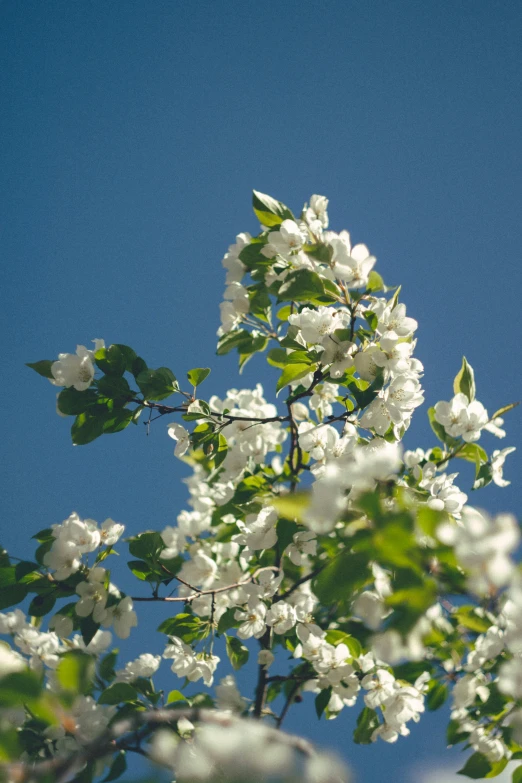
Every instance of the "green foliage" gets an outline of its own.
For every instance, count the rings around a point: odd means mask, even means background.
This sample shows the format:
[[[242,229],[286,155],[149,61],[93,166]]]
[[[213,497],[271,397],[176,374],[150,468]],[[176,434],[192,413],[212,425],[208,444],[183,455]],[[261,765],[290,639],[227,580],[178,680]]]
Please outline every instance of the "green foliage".
[[[227,655],[234,670],[239,670],[248,661],[249,655],[249,649],[236,637],[226,635],[226,649]]]
[[[136,377],[136,381],[145,400],[162,400],[172,395],[178,388],[176,377],[169,368],[161,367],[158,370],[146,369],[140,372]]]
[[[285,219],[294,219],[292,212],[283,204],[277,201],[270,196],[266,195],[254,190],[252,200],[254,213],[262,225],[269,227],[277,226]]]
[[[45,378],[52,380],[54,376],[51,371],[51,367],[54,361],[48,360],[43,360],[33,363],[26,363],[26,366],[32,369],[40,375]]]
[[[168,619],[162,622],[158,628],[159,632],[182,639],[185,643],[189,644],[197,640],[202,640],[208,635],[209,629],[209,624],[198,617],[189,613],[181,613],[172,618]]]
[[[210,368],[196,368],[187,372],[187,377],[190,384],[194,387],[198,386],[207,378],[211,371]]]
[[[87,694],[91,691],[93,684],[95,672],[95,662],[92,656],[77,650],[73,650],[64,654],[61,658],[58,666],[56,676],[60,685],[64,690],[71,691],[76,694]]]
[[[319,574],[313,583],[313,590],[323,605],[330,605],[338,601],[348,601],[356,589],[364,585],[369,578],[368,559],[364,553],[353,553],[349,551],[341,551]]]
[[[356,744],[371,744],[374,731],[379,725],[379,721],[377,713],[373,710],[367,707],[365,707],[359,715],[353,737]]]
[[[462,366],[454,380],[453,387],[455,394],[461,393],[465,394],[470,402],[475,399],[476,389],[473,368],[470,366],[465,357],[463,357]]]

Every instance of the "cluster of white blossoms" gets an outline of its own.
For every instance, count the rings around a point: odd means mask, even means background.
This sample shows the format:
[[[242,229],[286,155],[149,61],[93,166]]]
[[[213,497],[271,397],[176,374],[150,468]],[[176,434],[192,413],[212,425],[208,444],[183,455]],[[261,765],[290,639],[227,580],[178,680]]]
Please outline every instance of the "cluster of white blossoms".
[[[218,780],[237,781],[255,781],[275,780],[291,783],[298,779],[304,783],[349,783],[350,776],[344,764],[334,756],[313,751],[306,743],[273,728],[262,722],[234,717],[228,712],[219,712],[214,715],[212,723],[204,723],[196,728],[183,718],[178,721],[178,733],[164,729],[155,733],[152,745],[152,757],[160,764],[174,771],[179,783],[198,781],[202,783]]]
[[[267,363],[279,371],[275,392],[285,401],[278,408],[258,383],[254,389],[230,389],[224,397],[198,398],[209,368],[188,371],[189,392],[167,367],[151,371],[129,346],[117,345],[97,354],[104,343],[31,366],[62,387],[58,407],[79,412],[72,431],[79,444],[123,428],[145,410],[182,419],[167,425],[178,458],[191,467],[188,505],[161,531],[148,531],[129,538],[130,569],[139,581],[136,595],[121,593],[105,563],[124,530],[110,518],[101,525],[75,515],[36,536],[40,544],[35,563],[2,564],[2,574],[18,601],[34,590],[31,620],[20,609],[0,616],[0,632],[10,636],[10,645],[0,646],[0,668],[9,676],[45,674],[46,694],[59,699],[63,689],[60,663],[69,652],[93,677],[60,704],[65,718],[50,726],[32,759],[67,755],[123,725],[116,747],[142,751],[174,771],[178,781],[267,780],[343,783],[347,775],[338,764],[278,730],[292,704],[314,695],[317,714],[335,720],[346,707],[362,707],[354,734],[355,742],[397,742],[425,712],[453,698],[449,741],[467,741],[479,756],[479,771],[492,777],[511,756],[522,757],[522,579],[515,558],[521,540],[519,523],[510,514],[489,515],[470,506],[453,467],[462,458],[476,467],[473,488],[508,485],[502,471],[513,447],[489,452],[478,442],[484,432],[504,438],[502,415],[515,406],[507,405],[490,416],[475,396],[474,372],[465,358],[453,385],[453,399],[436,403],[427,413],[439,446],[403,450],[402,442],[416,409],[424,403],[423,364],[415,357],[417,322],[399,299],[400,289],[388,289],[375,269],[376,259],[365,244],[353,242],[348,231],[330,231],[326,197],[314,194],[297,217],[283,204],[255,191],[253,208],[262,225],[259,236],[241,233],[225,255],[226,287],[221,308],[218,354],[237,348],[241,368],[252,355],[268,350]],[[164,602],[162,655],[146,652],[115,670],[110,634],[126,639],[137,624],[135,601]],[[249,695],[242,693],[232,674],[218,679],[226,656],[236,671],[256,648],[257,682]],[[151,682],[164,658],[170,662],[165,692]],[[18,727],[27,726],[28,715],[19,708],[2,716]],[[72,602],[57,608],[45,628],[38,617],[59,598]],[[145,734],[138,726],[153,716]],[[164,403],[172,393],[180,404]],[[112,766],[109,780],[122,773]],[[171,690],[174,675],[181,691]]]
[[[53,541],[49,551],[45,553],[43,561],[46,566],[53,570],[53,577],[62,582],[79,570],[86,563],[85,556],[104,546],[110,547],[117,542],[124,530],[124,526],[109,518],[99,526],[93,519],[81,520],[77,513],[73,512],[63,523],[52,525],[52,533]]]
[[[213,676],[219,662],[220,658],[211,654],[200,653],[196,655],[190,646],[177,637],[172,636],[163,654],[164,658],[173,660],[171,667],[172,671],[180,677],[186,677],[191,683],[203,678],[205,685],[210,686],[213,682]]]

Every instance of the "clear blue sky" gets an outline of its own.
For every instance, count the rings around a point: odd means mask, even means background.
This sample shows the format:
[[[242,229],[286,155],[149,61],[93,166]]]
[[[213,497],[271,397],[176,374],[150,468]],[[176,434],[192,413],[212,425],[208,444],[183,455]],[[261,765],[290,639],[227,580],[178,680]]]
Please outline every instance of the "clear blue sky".
[[[185,503],[184,466],[173,458],[162,421],[147,439],[141,427],[85,447],[71,447],[67,423],[55,416],[53,388],[24,367],[24,363],[70,351],[96,337],[132,345],[153,366],[165,364],[181,377],[190,366],[213,366],[206,388],[220,394],[231,386],[254,384],[265,370],[261,360],[253,360],[240,380],[233,357],[215,359],[215,334],[224,277],[219,260],[237,232],[257,229],[250,208],[251,188],[270,193],[298,210],[312,192],[329,196],[332,229],[347,228],[379,258],[377,268],[389,284],[402,283],[409,314],[419,320],[417,356],[424,362],[428,404],[451,397],[451,382],[464,352],[476,371],[479,397],[489,410],[522,397],[520,365],[521,64],[522,4],[498,0],[362,2],[177,2],[74,2],[5,0],[0,6],[2,224],[0,230],[3,305],[2,540],[15,554],[29,555],[28,536],[75,511],[101,521],[109,516],[126,524],[128,533],[172,523]],[[349,744],[356,711],[347,709],[336,722],[316,724],[311,706],[304,705],[288,720],[288,727],[336,748],[355,766],[363,783],[382,777],[408,781],[412,765],[438,763],[444,751],[443,718],[431,715],[395,746],[357,747]],[[522,416],[515,410],[507,420],[508,438],[494,446],[519,445],[507,464],[508,490],[486,489],[477,500],[488,509],[519,511]],[[433,445],[423,406],[417,411],[407,445]],[[124,652],[130,657],[142,651],[141,642],[159,620],[149,616]]]

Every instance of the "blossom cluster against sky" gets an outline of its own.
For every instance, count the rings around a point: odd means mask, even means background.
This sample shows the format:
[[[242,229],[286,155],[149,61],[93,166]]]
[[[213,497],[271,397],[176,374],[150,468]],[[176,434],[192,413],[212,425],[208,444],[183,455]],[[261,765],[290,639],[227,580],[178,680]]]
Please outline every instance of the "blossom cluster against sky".
[[[166,364],[181,376],[192,366],[212,366],[212,391],[222,396],[229,386],[255,386],[259,365],[254,358],[239,380],[234,357],[214,357],[224,273],[219,261],[238,231],[256,229],[250,210],[250,190],[256,188],[299,208],[310,193],[326,193],[331,201],[330,222],[336,228],[348,226],[356,242],[368,242],[387,282],[401,282],[409,316],[419,321],[417,354],[424,364],[429,400],[415,412],[410,442],[427,446],[433,443],[425,415],[426,406],[452,397],[451,383],[464,352],[475,369],[481,398],[488,410],[522,397],[518,355],[520,182],[516,168],[522,117],[516,98],[521,74],[519,48],[522,14],[519,4],[474,2],[428,6],[407,2],[360,5],[333,1],[320,13],[316,4],[266,2],[262,9],[245,4],[192,6],[178,2],[72,5],[51,0],[45,4],[5,2],[1,8],[3,121],[2,167],[6,200],[1,240],[4,263],[5,374],[3,438],[3,542],[14,554],[34,532],[77,511],[81,516],[122,521],[129,533],[171,523],[186,504],[183,467],[172,458],[172,445],[162,424],[147,437],[128,432],[113,441],[107,437],[88,449],[71,447],[67,424],[60,428],[47,397],[24,363],[87,343],[93,336],[134,345],[156,366]],[[442,720],[428,715],[409,743],[391,747],[349,749],[350,760],[363,781],[386,769],[399,776],[412,763],[435,761],[443,751]],[[479,498],[493,511],[518,510],[522,420],[516,410],[508,418],[509,442],[520,447],[510,458],[511,486],[501,491],[491,486]],[[316,725],[304,707],[287,725],[343,750],[351,720]],[[160,621],[152,611],[150,630]]]

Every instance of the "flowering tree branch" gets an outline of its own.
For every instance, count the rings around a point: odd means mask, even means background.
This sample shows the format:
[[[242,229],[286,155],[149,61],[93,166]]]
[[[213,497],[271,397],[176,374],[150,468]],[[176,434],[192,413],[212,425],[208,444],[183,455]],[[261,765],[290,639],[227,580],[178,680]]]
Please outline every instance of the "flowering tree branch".
[[[450,395],[427,410],[435,441],[431,448],[404,450],[402,442],[416,409],[424,403],[423,366],[415,356],[417,322],[375,269],[376,260],[365,244],[353,244],[347,231],[329,231],[326,197],[314,195],[298,215],[272,197],[254,191],[253,208],[261,227],[257,236],[241,233],[222,259],[227,274],[216,353],[237,351],[240,369],[251,357],[264,355],[274,375],[276,395],[286,390],[283,416],[261,389],[230,389],[223,398],[201,394],[211,369],[196,367],[187,372],[188,392],[168,367],[153,368],[130,346],[95,340],[93,348],[28,365],[59,388],[57,411],[72,419],[72,442],[80,446],[131,427],[148,408],[148,424],[167,415],[175,454],[191,467],[188,506],[162,531],[147,531],[128,537],[128,568],[137,580],[150,586],[151,597],[126,595],[117,585],[118,573],[104,562],[121,549],[124,526],[108,518],[102,525],[74,514],[37,532],[34,558],[22,561],[0,552],[1,601],[0,630],[10,641],[0,647],[0,741],[11,780],[68,779],[77,772],[89,783],[109,766],[107,781],[124,774],[126,752],[145,754],[173,770],[177,780],[348,780],[345,767],[279,730],[292,706],[313,697],[318,718],[337,719],[347,707],[358,709],[355,743],[397,742],[426,711],[452,701],[448,743],[466,742],[473,751],[461,771],[472,778],[495,777],[511,758],[522,758],[522,590],[514,556],[520,541],[520,525],[510,513],[490,517],[474,508],[446,465],[464,460],[474,466],[473,490],[505,485],[503,466],[513,447],[488,450],[487,437],[504,437],[503,418],[515,405],[505,405],[490,416],[478,398],[473,369],[464,357]],[[143,654],[118,668],[111,634],[126,640],[139,622],[135,607],[145,602],[175,603],[180,611],[162,619],[163,655]],[[251,689],[242,695],[232,674],[213,683],[224,655],[234,670],[249,666]],[[170,672],[156,675],[163,660],[169,660]],[[180,394],[179,405],[164,402]]]

